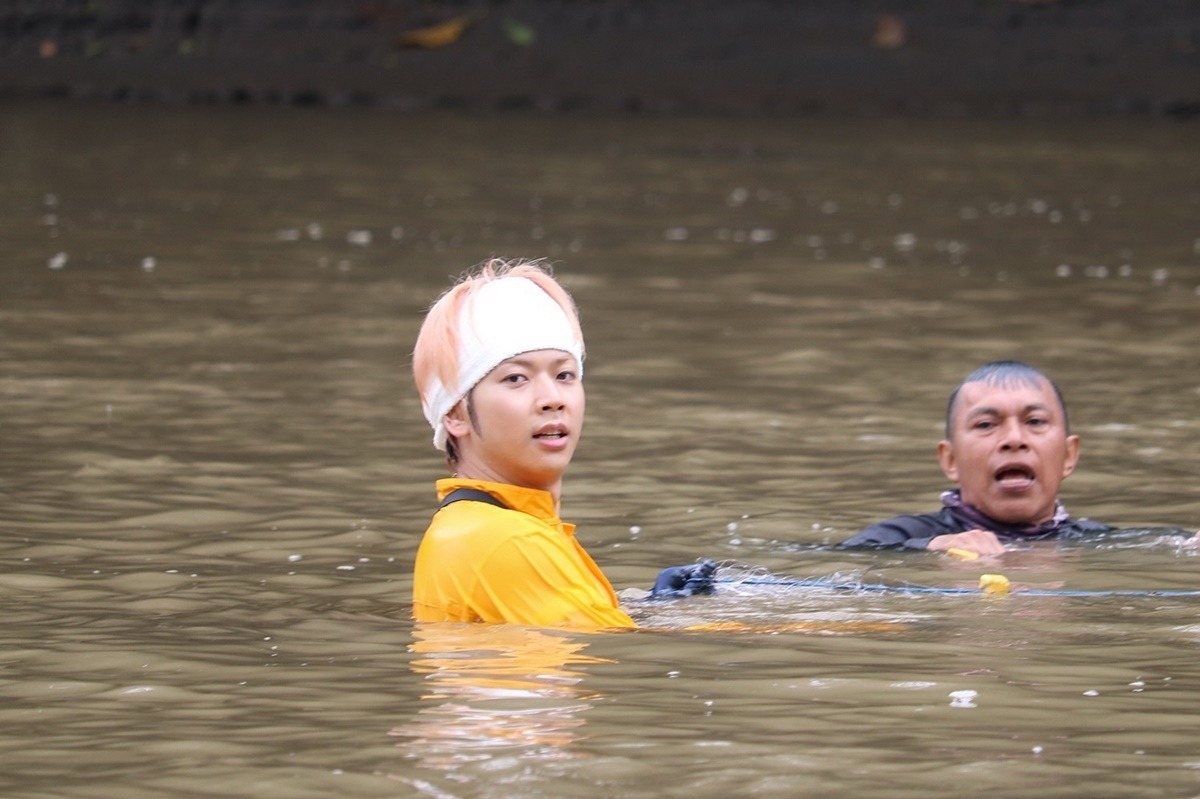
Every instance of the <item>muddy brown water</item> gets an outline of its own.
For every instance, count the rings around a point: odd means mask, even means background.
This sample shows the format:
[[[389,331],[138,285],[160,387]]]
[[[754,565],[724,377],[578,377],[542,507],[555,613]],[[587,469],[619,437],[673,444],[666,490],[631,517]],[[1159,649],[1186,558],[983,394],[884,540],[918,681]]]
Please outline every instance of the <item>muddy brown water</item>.
[[[1171,530],[1200,528],[1195,454],[1200,450],[1200,160],[1194,126],[1151,123],[917,122],[431,114],[10,104],[0,116],[0,602],[0,794],[13,797],[492,797],[959,796],[965,789],[1002,795],[1147,797],[1200,795],[1200,597],[1148,593],[1199,590],[1200,555]],[[409,353],[422,312],[454,275],[491,254],[549,257],[581,305],[588,346],[588,429],[566,484],[564,513],[645,629],[625,634],[578,634],[526,628],[411,624],[411,564],[442,471],[408,377]],[[1084,454],[1062,497],[1071,511],[1140,531],[1079,544],[1037,544],[981,566],[927,553],[840,552],[829,546],[885,515],[933,509],[944,483],[933,457],[947,392],[978,363],[1005,356],[1025,359],[1052,372],[1065,391]],[[706,556],[722,561],[726,578],[717,596],[655,606],[642,597],[658,568]],[[975,594],[854,591],[794,585],[806,577],[951,589],[974,586],[984,570],[1044,592],[987,599]]]

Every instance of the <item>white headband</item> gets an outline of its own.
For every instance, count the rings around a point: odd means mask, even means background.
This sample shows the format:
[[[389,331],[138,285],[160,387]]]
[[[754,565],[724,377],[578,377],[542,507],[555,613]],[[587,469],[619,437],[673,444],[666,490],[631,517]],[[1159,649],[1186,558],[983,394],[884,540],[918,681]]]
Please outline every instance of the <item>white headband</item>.
[[[459,320],[458,376],[455,385],[448,388],[433,376],[423,399],[423,409],[427,420],[434,430],[433,443],[437,449],[445,451],[447,439],[444,417],[474,386],[503,361],[527,352],[548,349],[564,351],[576,358],[578,375],[582,378],[584,350],[583,340],[577,338],[570,318],[552,297],[530,279],[516,277],[506,277],[484,283],[473,294],[463,308]]]

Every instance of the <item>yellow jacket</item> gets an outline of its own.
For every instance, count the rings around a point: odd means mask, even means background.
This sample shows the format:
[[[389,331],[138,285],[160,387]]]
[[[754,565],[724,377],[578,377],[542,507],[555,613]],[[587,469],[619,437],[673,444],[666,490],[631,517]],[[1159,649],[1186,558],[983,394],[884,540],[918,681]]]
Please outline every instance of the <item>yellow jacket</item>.
[[[453,478],[436,482],[439,501],[457,488],[471,488],[484,491],[503,501],[507,509],[476,501],[457,501],[437,511],[417,552],[414,577],[413,618],[419,621],[450,621],[524,624],[537,626],[597,629],[636,627],[634,621],[622,611],[609,581],[574,537],[574,526],[557,518],[552,496],[548,492],[500,483]]]

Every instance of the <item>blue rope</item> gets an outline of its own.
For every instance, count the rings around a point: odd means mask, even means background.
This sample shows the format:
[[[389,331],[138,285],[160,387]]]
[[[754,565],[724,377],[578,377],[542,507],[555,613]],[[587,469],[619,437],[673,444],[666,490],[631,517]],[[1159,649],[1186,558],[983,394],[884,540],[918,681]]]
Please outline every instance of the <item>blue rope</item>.
[[[718,578],[715,582],[745,585],[764,585],[806,588],[820,588],[850,591],[956,595],[968,594],[977,595],[985,592],[981,588],[920,586],[910,585],[891,585],[875,583],[856,583],[831,581],[827,578],[787,579],[772,579],[752,578],[743,580],[728,578]],[[1032,589],[1014,589],[1010,593],[1033,596],[1102,597],[1200,597],[1200,590],[1104,590]]]

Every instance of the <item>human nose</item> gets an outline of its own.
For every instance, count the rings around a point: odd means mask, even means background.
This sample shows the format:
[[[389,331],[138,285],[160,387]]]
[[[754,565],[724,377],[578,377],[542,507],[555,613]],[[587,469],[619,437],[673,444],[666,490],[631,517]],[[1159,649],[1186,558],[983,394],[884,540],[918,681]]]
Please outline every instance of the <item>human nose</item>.
[[[538,379],[539,389],[539,407],[544,411],[557,411],[565,408],[565,399],[561,384],[552,376],[544,375]]]
[[[1001,448],[1004,450],[1022,450],[1027,448],[1027,444],[1025,441],[1025,429],[1019,418],[1012,418],[1005,421],[1002,426],[1002,431]]]

